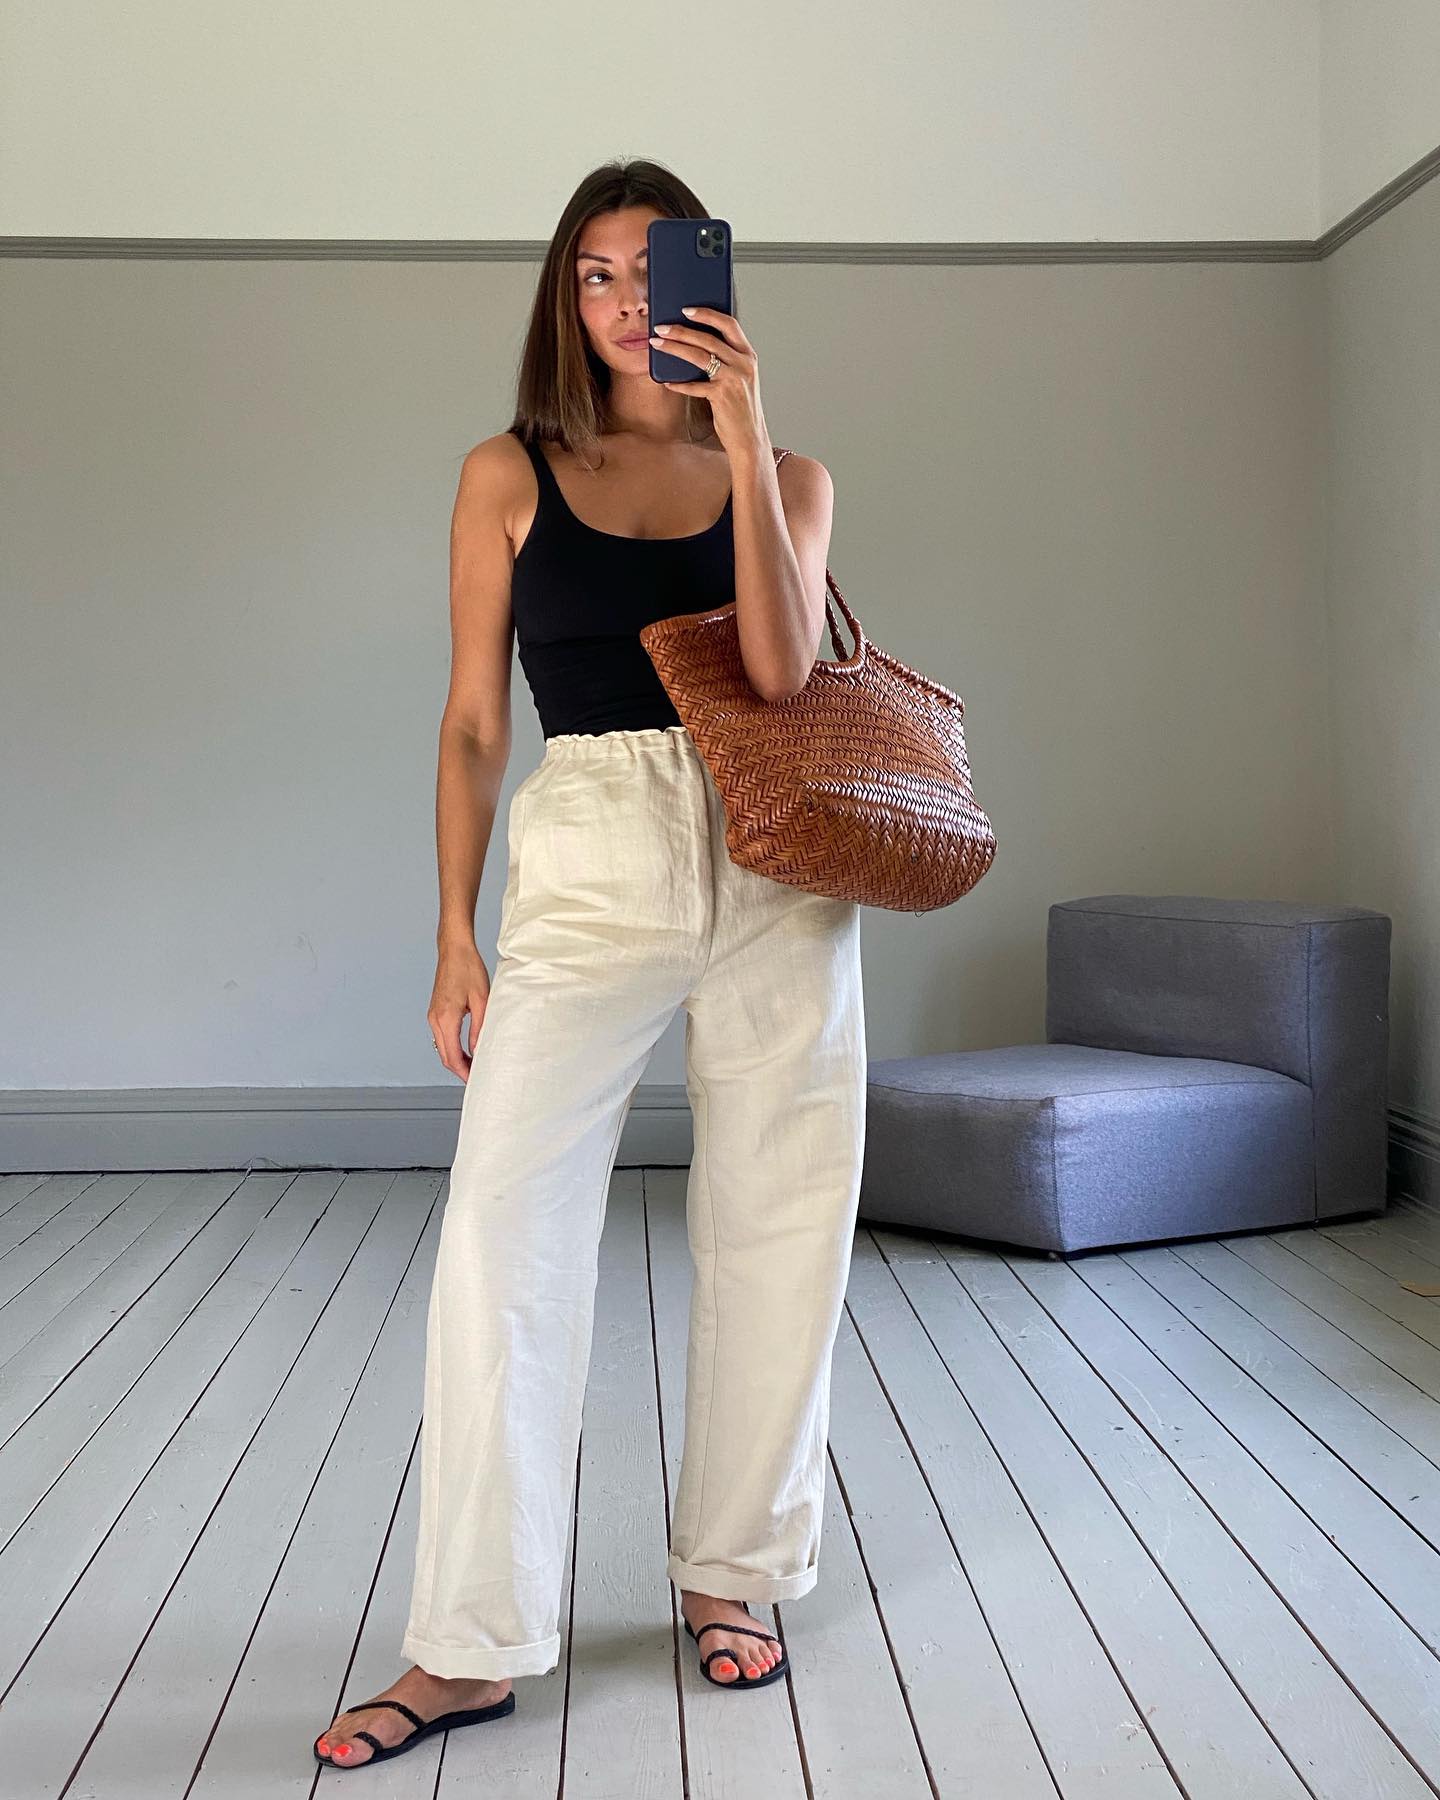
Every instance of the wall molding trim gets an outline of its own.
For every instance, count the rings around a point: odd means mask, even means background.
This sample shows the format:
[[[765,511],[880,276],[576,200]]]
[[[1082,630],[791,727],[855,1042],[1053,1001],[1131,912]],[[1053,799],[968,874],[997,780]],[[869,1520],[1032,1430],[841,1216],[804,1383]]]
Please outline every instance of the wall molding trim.
[[[1318,259],[1327,257],[1348,240],[1383,216],[1440,173],[1440,146],[1436,146],[1320,235],[1314,242]]]
[[[0,1174],[178,1170],[448,1169],[454,1159],[464,1087],[453,1078],[444,1085],[417,1086],[258,1088],[237,1087],[97,1090],[11,1090],[0,1092]],[[688,1166],[693,1152],[692,1116],[684,1084],[641,1083],[636,1088],[622,1133],[616,1166]]]
[[[1218,262],[1286,262],[1323,260],[1440,173],[1440,149],[1438,145],[1315,239],[1256,240],[989,242],[749,242],[735,245],[735,264],[838,264],[917,265]],[[25,236],[0,236],[0,257],[25,258],[192,260],[279,260],[540,262],[548,245],[545,240],[274,239]]]
[[[463,1088],[455,1081],[446,1085],[336,1088],[211,1088],[0,1091],[0,1174],[227,1170],[372,1169],[448,1170],[454,1158]],[[688,1167],[693,1153],[693,1122],[685,1085],[641,1082],[634,1092],[617,1153],[616,1167]],[[1407,1107],[1388,1108],[1387,1192],[1390,1198],[1405,1196],[1440,1208],[1440,1119]]]
[[[1390,1196],[1404,1195],[1428,1205],[1440,1207],[1440,1119],[1412,1109],[1392,1106],[1389,1110],[1389,1145],[1388,1172]]]
[[[753,241],[735,245],[735,264],[821,264],[929,265],[1199,261],[1310,261],[1316,258],[1315,240],[1009,242],[829,242]],[[544,240],[478,240],[86,238],[0,236],[0,255],[14,258],[345,261],[540,262],[548,246]]]

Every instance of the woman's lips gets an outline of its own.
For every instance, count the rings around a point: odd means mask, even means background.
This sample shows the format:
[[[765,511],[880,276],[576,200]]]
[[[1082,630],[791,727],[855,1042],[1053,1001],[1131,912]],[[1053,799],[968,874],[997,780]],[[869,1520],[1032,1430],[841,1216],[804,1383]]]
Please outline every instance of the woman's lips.
[[[640,347],[648,344],[648,335],[642,334],[637,336],[624,338],[618,341],[621,347]]]

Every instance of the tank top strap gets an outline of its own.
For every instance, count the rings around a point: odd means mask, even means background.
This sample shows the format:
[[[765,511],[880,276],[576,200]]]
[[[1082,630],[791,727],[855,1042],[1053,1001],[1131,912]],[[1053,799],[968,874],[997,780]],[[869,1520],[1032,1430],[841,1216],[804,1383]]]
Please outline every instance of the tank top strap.
[[[561,535],[568,539],[578,535],[576,519],[560,487],[553,469],[538,440],[523,444],[536,472],[538,487],[537,513],[531,528],[531,534]]]
[[[521,442],[536,470],[538,478],[543,482],[548,478],[551,484],[554,485],[554,475],[538,441],[530,442],[521,438]]]

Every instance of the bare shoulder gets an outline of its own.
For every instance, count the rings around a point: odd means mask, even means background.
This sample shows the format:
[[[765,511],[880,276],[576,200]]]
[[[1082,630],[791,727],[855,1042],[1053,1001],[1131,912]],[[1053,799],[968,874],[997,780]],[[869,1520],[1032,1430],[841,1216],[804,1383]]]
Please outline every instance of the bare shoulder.
[[[794,473],[804,471],[812,475],[817,471],[828,477],[829,472],[819,460],[790,449],[778,465],[779,471],[783,474],[787,472]],[[782,446],[774,446],[778,450]]]
[[[793,492],[800,496],[815,497],[833,495],[833,482],[827,467],[818,459],[791,450],[778,464],[777,477],[783,493]]]
[[[524,446],[514,434],[507,430],[493,435],[476,444],[466,455],[462,464],[456,510],[493,527],[499,525],[508,533],[518,502],[523,498],[527,479],[533,484],[533,470]]]
[[[792,451],[780,460],[777,467],[777,480],[787,516],[801,514],[820,523],[828,530],[833,513],[834,487],[829,471],[820,460]]]

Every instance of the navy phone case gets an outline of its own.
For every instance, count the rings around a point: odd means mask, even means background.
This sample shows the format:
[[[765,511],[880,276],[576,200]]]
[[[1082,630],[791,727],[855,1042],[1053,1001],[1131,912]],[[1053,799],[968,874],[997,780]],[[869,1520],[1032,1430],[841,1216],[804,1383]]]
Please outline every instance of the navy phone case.
[[[699,320],[686,318],[681,309],[688,305],[705,306],[733,314],[732,252],[733,235],[728,220],[664,217],[650,221],[647,232],[648,303],[651,333],[658,323],[672,323],[721,337],[715,328]],[[705,366],[663,350],[649,344],[649,373],[656,382],[707,380]],[[701,230],[711,232],[709,254],[705,250]]]

